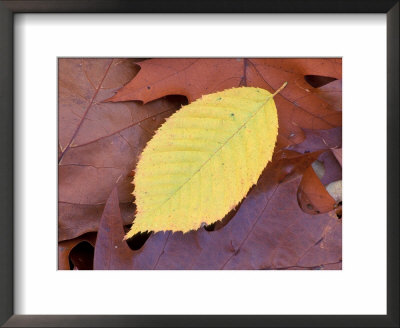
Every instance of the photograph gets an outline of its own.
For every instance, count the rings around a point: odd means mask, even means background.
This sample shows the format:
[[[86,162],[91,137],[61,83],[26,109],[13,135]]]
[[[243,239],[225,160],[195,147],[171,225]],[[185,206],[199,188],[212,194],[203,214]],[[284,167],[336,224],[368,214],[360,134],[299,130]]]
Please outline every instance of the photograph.
[[[58,57],[57,61],[58,117],[58,233],[58,270],[342,270],[342,57],[306,58],[116,58]]]

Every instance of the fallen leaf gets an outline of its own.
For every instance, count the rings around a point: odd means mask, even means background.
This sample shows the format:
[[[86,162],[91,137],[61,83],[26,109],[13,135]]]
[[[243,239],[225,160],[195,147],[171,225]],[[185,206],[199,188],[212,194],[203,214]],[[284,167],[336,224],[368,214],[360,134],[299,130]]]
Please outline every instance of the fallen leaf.
[[[334,210],[335,201],[322,183],[320,179],[315,172],[311,165],[305,172],[302,178],[297,195],[301,207],[306,213],[313,214],[325,213]]]
[[[325,130],[314,130],[304,129],[306,138],[302,143],[287,147],[287,149],[303,153],[321,150],[330,150],[321,155],[318,162],[319,164],[318,169],[315,175],[310,167],[303,177],[298,193],[298,198],[300,206],[304,211],[310,214],[324,213],[333,210],[335,202],[326,190],[324,186],[335,179],[341,179],[341,168],[333,158],[331,151],[334,147],[341,147],[342,143],[342,127]],[[316,162],[314,162],[314,167]]]
[[[341,59],[328,58],[298,59],[264,59],[260,58],[240,59],[193,59],[151,59],[138,63],[141,69],[137,76],[115,94],[109,101],[118,102],[132,100],[140,100],[146,103],[152,100],[168,95],[177,94],[186,96],[190,103],[203,95],[239,86],[248,86],[259,87],[267,90],[271,93],[276,90],[287,80],[288,86],[275,99],[278,111],[280,125],[278,143],[278,148],[302,142],[304,138],[301,128],[316,129],[330,129],[341,125],[341,113],[325,98],[321,96],[322,91],[312,87],[305,80],[305,75],[322,75],[341,80]]]
[[[321,150],[342,147],[342,127],[335,128],[324,130],[316,130],[304,129],[305,139],[302,143],[294,145],[287,147],[287,149],[302,153],[311,152]]]
[[[316,94],[322,99],[331,105],[335,110],[340,111],[342,110],[342,80],[335,80],[319,88],[315,89],[314,88],[315,95]]]
[[[121,201],[124,205],[123,215],[125,224],[131,222],[134,209],[133,202],[130,173],[135,166],[138,156],[156,128],[183,103],[181,98],[174,97],[160,100],[145,105],[135,102],[127,102],[118,104],[102,103],[104,99],[109,98],[117,89],[134,77],[137,72],[135,61],[130,59],[59,59],[59,168],[58,172],[59,190],[59,240],[71,239],[90,231],[96,231],[104,205],[110,192],[117,181]]]
[[[94,205],[88,204],[80,204],[59,202],[58,208],[59,214],[58,230],[59,236],[59,241],[72,239],[79,235],[89,232],[97,231],[99,221],[103,212],[105,204]],[[129,202],[120,204],[124,224],[130,224],[134,216],[135,206],[131,199]]]
[[[272,157],[276,141],[278,126],[277,112],[273,98],[275,94],[259,88],[241,87],[206,95],[194,102],[182,108],[170,117],[149,142],[143,152],[137,166],[134,180],[137,211],[134,222],[126,238],[130,238],[138,232],[155,231],[186,231],[199,229],[202,224],[209,225],[222,218],[241,201],[252,185],[256,183],[261,173]]]
[[[124,234],[117,205],[116,192],[107,205],[107,212],[102,218],[101,227],[107,227],[98,232],[95,254],[105,254],[106,261],[95,261],[95,269],[276,269],[325,269],[338,269],[341,261],[341,223],[334,212],[317,215],[309,215],[301,210],[295,197],[287,197],[296,193],[301,180],[301,174],[321,153],[296,155],[292,152],[275,154],[275,160],[270,163],[262,175],[259,182],[250,192],[243,202],[239,210],[229,223],[218,231],[209,231],[202,229],[184,234],[167,232],[153,233],[140,250],[133,251],[122,245],[121,250],[116,253],[113,241],[121,242]]]
[[[328,150],[330,151],[325,151],[320,155],[319,159],[324,165],[325,169],[325,173],[323,177],[321,179],[322,184],[325,185],[325,186],[334,181],[341,180],[342,178],[342,168],[340,164],[330,149]]]
[[[321,131],[317,131],[310,134],[311,135],[310,140],[314,140],[314,143],[308,139],[304,142],[305,145],[301,144],[294,147],[299,150],[303,150],[305,148],[303,147],[329,150],[322,153],[319,158],[318,162],[322,164],[324,173],[319,177],[312,168],[308,168],[302,179],[299,190],[297,195],[300,206],[305,212],[312,214],[321,213],[325,213],[334,209],[337,203],[334,198],[326,189],[329,184],[334,181],[342,179],[342,169],[338,162],[333,154],[333,149],[328,148],[330,145],[325,143],[321,144],[318,140],[317,136],[321,136]],[[325,134],[325,138],[333,137],[332,140],[339,137],[334,137],[338,131],[324,131],[329,133]]]
[[[104,211],[101,218],[97,236],[96,245],[94,256],[94,269],[108,270],[109,269],[123,269],[121,258],[125,258],[127,254],[131,255],[132,251],[123,239],[124,234],[123,223],[120,211],[117,188],[114,187],[106,203]]]

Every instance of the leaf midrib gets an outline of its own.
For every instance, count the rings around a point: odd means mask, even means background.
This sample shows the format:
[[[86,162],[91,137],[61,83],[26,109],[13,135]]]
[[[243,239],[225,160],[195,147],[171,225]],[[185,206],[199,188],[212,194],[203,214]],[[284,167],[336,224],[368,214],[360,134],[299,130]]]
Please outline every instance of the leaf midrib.
[[[80,120],[78,125],[75,130],[73,135],[65,148],[62,152],[59,158],[58,163],[60,164],[64,156],[68,151],[71,147],[71,145],[74,140],[78,134],[85,119],[86,118],[89,111],[91,109],[95,99],[97,96],[100,89],[114,61],[114,59],[113,58],[107,67],[103,76],[98,86],[95,90]],[[88,79],[89,83],[91,84],[90,80]]]

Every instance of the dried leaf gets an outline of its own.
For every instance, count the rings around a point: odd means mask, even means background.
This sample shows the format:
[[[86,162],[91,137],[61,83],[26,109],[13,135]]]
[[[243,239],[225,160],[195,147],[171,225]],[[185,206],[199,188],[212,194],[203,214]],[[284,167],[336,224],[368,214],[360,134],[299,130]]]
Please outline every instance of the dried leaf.
[[[302,153],[304,153],[333,148],[341,147],[342,143],[342,128],[340,127],[326,130],[316,130],[304,129],[306,139],[300,144],[294,145],[287,147],[288,149]]]
[[[136,164],[138,156],[156,128],[163,122],[164,118],[172,113],[180,106],[182,98],[161,99],[143,106],[136,102],[128,102],[117,104],[103,103],[102,101],[112,95],[117,89],[134,77],[138,70],[133,59],[59,59],[59,168],[58,172],[59,190],[59,241],[71,239],[90,231],[96,231],[106,201],[117,180],[124,222],[128,225],[132,220],[134,211],[130,173]]]
[[[124,258],[124,254],[132,255],[132,252],[125,241],[123,241],[123,237],[124,233],[122,217],[120,212],[117,188],[115,186],[108,199],[102,216],[100,222],[96,243],[97,247],[95,248],[94,261],[94,269],[100,269],[104,270],[113,269],[120,269],[120,258]]]
[[[103,216],[101,225],[109,228],[99,230],[96,246],[96,254],[105,253],[108,263],[113,263],[113,268],[124,269],[297,269],[340,269],[341,257],[341,220],[337,219],[335,212],[316,215],[310,215],[300,210],[295,197],[286,197],[296,193],[300,182],[302,172],[318,157],[319,153],[297,155],[290,153],[278,154],[263,173],[258,183],[244,200],[239,210],[229,223],[218,231],[209,231],[202,229],[184,234],[167,232],[160,232],[152,235],[140,250],[132,251],[124,247],[122,252],[114,252],[115,248],[109,246],[109,241],[101,242],[102,239],[121,241],[123,237],[123,230],[118,212]],[[103,266],[101,260],[96,269],[108,269],[112,266]],[[114,200],[114,205],[119,202]]]
[[[342,80],[335,80],[319,88],[314,91],[321,99],[323,99],[332,106],[335,110],[340,111],[342,110]]]
[[[150,59],[137,64],[142,68],[137,76],[121,89],[109,100],[115,102],[131,100],[140,100],[146,102],[168,95],[173,95],[177,94],[187,96],[190,103],[203,95],[234,87],[245,86],[259,87],[272,92],[280,87],[287,80],[288,86],[275,98],[280,124],[278,140],[278,148],[284,147],[302,142],[305,138],[301,128],[316,129],[330,129],[341,125],[341,112],[337,111],[335,105],[320,95],[321,91],[310,86],[305,79],[305,75],[322,75],[341,80],[341,59],[329,58],[297,59],[265,59],[261,58],[241,59],[210,59],[204,58],[178,59]]]
[[[325,186],[334,181],[341,180],[342,178],[342,168],[331,150],[322,153],[319,158],[320,161],[323,162],[325,169],[325,173],[323,177],[321,179],[322,184],[325,185]]]
[[[334,210],[335,201],[327,191],[322,183],[320,179],[315,172],[311,165],[305,172],[299,187],[298,193],[298,197],[299,203],[301,207],[306,213],[313,214],[325,213]]]

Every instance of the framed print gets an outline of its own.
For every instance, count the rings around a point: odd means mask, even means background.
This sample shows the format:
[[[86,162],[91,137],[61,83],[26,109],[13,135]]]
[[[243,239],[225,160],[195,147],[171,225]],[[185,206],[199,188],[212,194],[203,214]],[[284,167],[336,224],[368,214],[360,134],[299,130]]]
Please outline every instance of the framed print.
[[[341,270],[342,253],[341,194],[341,166],[334,154],[341,154],[341,106],[342,58],[157,58],[141,60],[130,58],[58,58],[59,99],[58,132],[60,146],[58,180],[59,270],[81,269],[108,270],[293,270],[308,269]],[[329,75],[319,88],[303,83],[304,77]],[[82,121],[76,119],[77,110],[86,113]],[[81,96],[86,89],[91,99],[84,102]],[[145,104],[128,100],[139,97]],[[96,83],[96,73],[105,77]],[[184,91],[185,98],[173,94]],[[321,130],[326,136],[314,135]],[[306,131],[303,137],[299,125]],[[129,222],[135,212],[134,223]],[[99,209],[103,213],[98,221]]]
[[[5,326],[201,326],[399,326],[398,315],[398,75],[398,1],[307,2],[287,1],[186,4],[180,1],[95,1],[88,3],[61,1],[1,1],[2,110],[1,205],[1,324]]]

